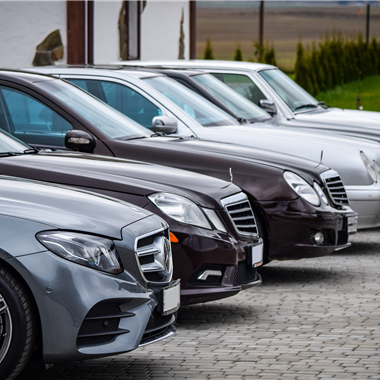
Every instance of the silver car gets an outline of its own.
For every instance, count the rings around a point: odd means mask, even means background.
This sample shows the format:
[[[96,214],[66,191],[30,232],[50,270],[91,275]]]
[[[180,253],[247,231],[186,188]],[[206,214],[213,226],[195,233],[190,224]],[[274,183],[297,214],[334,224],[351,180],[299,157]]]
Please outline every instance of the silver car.
[[[116,354],[129,351],[172,335],[174,331],[175,313],[179,306],[179,283],[172,280],[172,261],[168,227],[161,218],[133,205],[108,197],[34,181],[1,176],[0,181],[0,224],[0,379],[14,380],[27,363],[35,348],[41,351],[44,362],[48,364],[65,360],[81,360]],[[155,258],[155,272],[144,272],[142,261],[148,253]],[[151,274],[158,276],[152,281]]]
[[[380,112],[362,111],[329,107],[324,102],[320,102],[312,96],[275,66],[259,63],[230,61],[196,60],[187,61],[183,60],[176,61],[163,61],[151,62],[127,61],[122,64],[131,65],[142,64],[147,66],[179,67],[205,70],[213,75],[255,104],[261,107],[274,115],[280,124],[284,126],[317,130],[331,131],[348,135],[367,138],[380,142]]]
[[[83,84],[83,79],[109,82],[121,84],[140,94],[153,105],[160,110],[161,118],[169,116],[170,120],[163,121],[154,114],[149,118],[147,112],[143,113],[144,118],[150,122],[155,115],[155,130],[160,131],[160,124],[171,123],[171,127],[163,126],[170,135],[197,136],[202,139],[231,143],[269,150],[307,158],[316,162],[316,166],[321,162],[339,172],[347,191],[351,206],[359,215],[359,228],[371,228],[380,226],[380,169],[376,170],[380,161],[380,144],[368,140],[332,134],[324,135],[307,131],[256,123],[248,125],[241,125],[231,116],[179,83],[161,74],[140,70],[117,70],[95,69],[52,67],[34,68],[33,71],[52,74],[65,78],[80,86]],[[141,122],[138,118],[142,113],[126,114],[137,121]]]

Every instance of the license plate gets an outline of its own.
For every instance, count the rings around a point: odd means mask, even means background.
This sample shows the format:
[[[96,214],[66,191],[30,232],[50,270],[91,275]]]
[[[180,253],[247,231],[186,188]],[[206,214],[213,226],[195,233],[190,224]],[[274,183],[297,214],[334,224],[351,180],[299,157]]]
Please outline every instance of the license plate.
[[[253,267],[261,265],[263,261],[263,242],[261,241],[260,243],[256,245],[251,247],[251,262]]]
[[[173,313],[179,309],[180,305],[180,281],[177,281],[176,283],[168,287],[163,289],[163,298],[162,296],[163,303],[162,307],[163,313],[161,314],[165,315]]]

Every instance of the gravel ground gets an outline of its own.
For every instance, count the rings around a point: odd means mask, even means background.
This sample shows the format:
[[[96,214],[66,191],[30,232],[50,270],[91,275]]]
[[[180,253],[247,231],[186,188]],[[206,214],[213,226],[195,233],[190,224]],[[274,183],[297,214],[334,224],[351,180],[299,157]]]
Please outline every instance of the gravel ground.
[[[176,336],[122,355],[82,362],[59,364],[47,370],[37,362],[32,361],[20,376],[18,380],[66,379],[92,379],[96,380],[127,379],[235,379],[369,379],[380,379],[380,280],[380,229],[359,232],[352,240],[352,247],[327,257],[281,262],[273,262],[262,268],[263,285],[243,292],[229,299],[181,308]]]

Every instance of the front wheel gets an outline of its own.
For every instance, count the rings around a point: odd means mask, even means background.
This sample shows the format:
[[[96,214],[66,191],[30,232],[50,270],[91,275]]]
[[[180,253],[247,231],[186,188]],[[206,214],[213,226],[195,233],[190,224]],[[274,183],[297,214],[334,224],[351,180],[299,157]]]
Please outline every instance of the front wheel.
[[[27,363],[34,347],[35,335],[35,323],[29,298],[25,288],[15,276],[5,268],[0,267],[0,379],[9,380],[15,379]]]

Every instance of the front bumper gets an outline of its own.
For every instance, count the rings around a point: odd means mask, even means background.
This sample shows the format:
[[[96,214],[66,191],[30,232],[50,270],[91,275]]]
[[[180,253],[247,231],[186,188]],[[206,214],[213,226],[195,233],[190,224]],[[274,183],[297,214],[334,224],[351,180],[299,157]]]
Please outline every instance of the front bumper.
[[[380,227],[380,183],[375,183],[368,186],[355,185],[351,185],[345,186],[346,190],[350,203],[351,208],[358,213],[358,229],[373,228]]]
[[[344,210],[337,210],[329,207],[319,210],[312,211],[311,205],[305,205],[303,200],[298,200],[287,202],[260,202],[256,205],[260,207],[267,218],[269,252],[268,256],[269,260],[287,260],[316,257],[328,255],[336,251],[350,246],[349,239],[349,235],[356,232],[349,232],[349,219],[351,222],[350,229],[355,230],[355,221],[357,214],[348,207]],[[324,240],[322,244],[317,244],[314,238],[317,232],[323,233]]]
[[[159,296],[161,289],[154,290],[144,287],[125,271],[118,275],[111,275],[67,261],[48,251],[24,256],[9,261],[27,281],[35,299],[41,321],[43,356],[45,363],[51,363],[62,361],[81,360],[112,355],[133,350],[142,345],[148,344],[172,335],[174,330],[175,313],[164,316],[158,310],[160,305]]]
[[[243,237],[238,241],[230,235],[217,231],[213,231],[185,225],[175,225],[171,223],[171,231],[178,239],[179,243],[172,243],[173,259],[173,278],[181,278],[181,305],[207,302],[233,296],[246,287],[261,285],[261,278],[257,272],[256,266],[260,265],[262,260],[255,263],[251,263],[251,256],[252,246],[262,245],[261,240]]]

